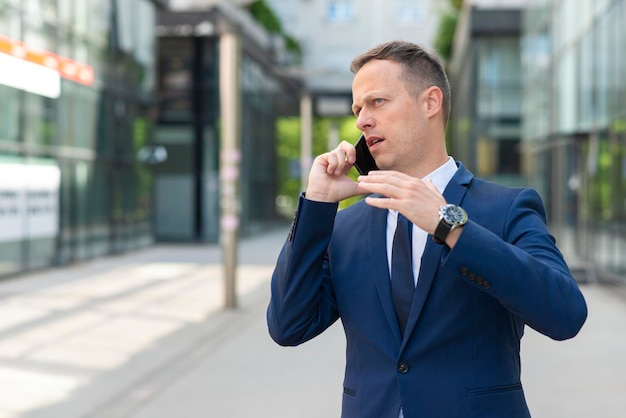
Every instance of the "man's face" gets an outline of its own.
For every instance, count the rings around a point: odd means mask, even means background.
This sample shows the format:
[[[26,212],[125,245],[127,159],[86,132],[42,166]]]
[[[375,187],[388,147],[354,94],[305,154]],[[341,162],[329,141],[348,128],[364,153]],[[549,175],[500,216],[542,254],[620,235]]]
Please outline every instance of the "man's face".
[[[353,111],[357,117],[356,127],[364,133],[370,150],[376,161],[378,168],[385,170],[395,170],[410,174],[414,171],[415,166],[423,156],[422,145],[426,119],[422,103],[421,95],[417,97],[410,95],[401,77],[403,69],[401,64],[386,60],[372,60],[365,64],[355,75],[352,86],[353,96]]]

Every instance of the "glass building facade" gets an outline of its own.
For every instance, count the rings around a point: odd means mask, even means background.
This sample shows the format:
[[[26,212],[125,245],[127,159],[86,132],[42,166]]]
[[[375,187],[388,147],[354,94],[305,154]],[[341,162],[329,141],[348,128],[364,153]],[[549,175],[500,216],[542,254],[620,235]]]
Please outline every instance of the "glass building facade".
[[[66,263],[141,247],[152,243],[152,177],[149,167],[137,161],[137,152],[150,141],[155,103],[155,39],[154,32],[158,2],[145,0],[0,0],[0,58],[3,64],[0,79],[0,244],[0,277],[31,269]]]
[[[298,114],[301,85],[293,79],[280,74],[277,51],[267,33],[246,15],[228,4],[219,4],[199,11],[164,11],[159,14],[158,33],[159,37],[157,89],[159,98],[154,145],[167,151],[167,160],[153,166],[155,203],[154,230],[158,241],[185,241],[218,242],[222,229],[220,194],[224,178],[236,179],[239,185],[238,230],[242,235],[249,235],[285,221],[276,208],[278,177],[276,121],[279,116]],[[236,172],[230,168],[222,169],[225,156],[222,152],[222,117],[220,83],[223,73],[220,64],[223,35],[235,31],[241,41],[238,56],[240,127]]]
[[[521,156],[520,152],[521,128],[522,75],[520,61],[521,11],[517,8],[474,7],[465,7],[457,29],[453,56],[448,66],[452,95],[452,111],[448,131],[449,150],[453,156],[479,177],[513,186],[524,183],[521,170]]]
[[[558,239],[574,258],[618,279],[626,275],[626,163],[626,24],[626,0],[529,0],[524,11],[523,44],[524,91],[523,128],[524,171],[547,199],[550,219]]]

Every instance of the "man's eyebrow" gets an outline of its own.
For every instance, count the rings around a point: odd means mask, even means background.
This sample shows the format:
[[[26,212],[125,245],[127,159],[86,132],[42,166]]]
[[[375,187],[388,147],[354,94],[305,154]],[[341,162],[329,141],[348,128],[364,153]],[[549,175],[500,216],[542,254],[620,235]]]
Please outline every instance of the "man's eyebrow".
[[[365,103],[376,98],[382,97],[384,95],[384,91],[379,90],[375,91],[369,92],[362,96],[360,100],[361,103]],[[352,107],[353,112],[356,113],[356,109],[357,110],[362,108],[362,106],[358,104],[353,102]]]
[[[367,101],[372,99],[381,95],[381,92],[379,91],[375,91],[373,92],[369,92],[365,94],[362,98],[363,101]]]

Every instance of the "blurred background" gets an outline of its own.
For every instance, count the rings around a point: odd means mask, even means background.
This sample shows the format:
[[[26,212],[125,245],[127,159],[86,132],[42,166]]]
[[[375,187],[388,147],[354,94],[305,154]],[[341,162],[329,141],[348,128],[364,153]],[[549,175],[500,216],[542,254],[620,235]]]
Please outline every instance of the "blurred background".
[[[367,0],[265,0],[261,1],[159,0],[0,0],[0,277],[146,247],[159,242],[218,242],[225,228],[235,229],[244,237],[273,227],[291,215],[311,158],[342,140],[355,141],[358,136],[351,113],[351,58],[375,44],[392,39],[412,40],[438,52],[445,61],[453,88],[453,109],[448,136],[450,153],[479,176],[509,184],[536,187],[545,199],[551,228],[570,261],[585,270],[619,279],[626,271],[626,171],[626,1],[614,0]],[[224,120],[228,119],[233,133],[228,140]]]
[[[270,277],[313,158],[344,140],[355,142],[359,136],[351,110],[351,59],[378,43],[396,39],[417,42],[442,56],[452,85],[452,111],[447,140],[450,153],[480,177],[511,185],[536,187],[546,203],[549,226],[587,298],[590,316],[579,337],[559,345],[529,330],[523,341],[524,385],[534,417],[623,417],[624,411],[626,328],[626,151],[626,0],[0,0],[0,418],[67,418],[292,417],[337,416],[340,409],[344,338],[338,326],[294,351],[272,344],[264,320]]]

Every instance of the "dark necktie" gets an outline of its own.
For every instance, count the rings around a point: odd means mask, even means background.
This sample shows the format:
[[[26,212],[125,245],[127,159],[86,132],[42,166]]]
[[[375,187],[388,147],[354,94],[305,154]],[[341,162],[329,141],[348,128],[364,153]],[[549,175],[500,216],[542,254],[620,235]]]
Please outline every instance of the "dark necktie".
[[[401,333],[404,334],[404,330],[407,322],[415,288],[412,269],[412,225],[407,218],[398,213],[398,219],[396,231],[394,237],[392,251],[391,274],[392,299],[400,327]]]

